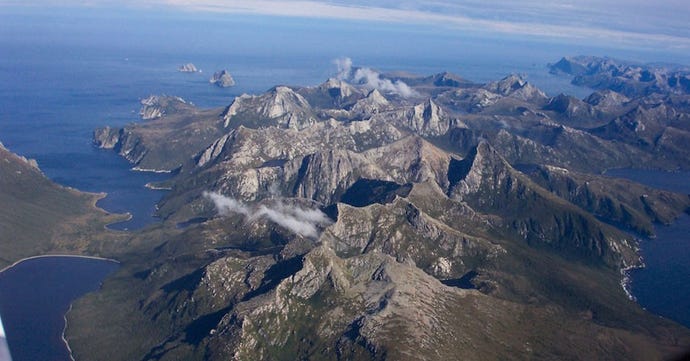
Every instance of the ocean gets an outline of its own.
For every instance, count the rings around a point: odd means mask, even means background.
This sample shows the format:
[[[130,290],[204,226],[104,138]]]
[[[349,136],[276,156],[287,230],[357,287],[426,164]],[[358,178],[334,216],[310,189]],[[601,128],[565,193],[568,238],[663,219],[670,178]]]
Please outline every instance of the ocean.
[[[111,226],[118,229],[138,229],[154,223],[155,204],[165,192],[144,188],[147,182],[165,179],[167,175],[131,171],[131,165],[111,151],[96,149],[92,144],[92,130],[108,125],[117,126],[138,121],[139,100],[153,94],[177,95],[201,107],[224,107],[242,93],[261,93],[276,85],[316,85],[336,74],[335,58],[350,57],[356,66],[366,66],[382,71],[402,70],[424,75],[449,71],[476,82],[497,80],[512,73],[524,74],[528,80],[552,95],[562,92],[582,98],[589,94],[589,90],[572,86],[567,78],[548,74],[546,64],[566,55],[605,55],[640,61],[670,60],[662,54],[626,49],[613,50],[534,39],[482,36],[428,26],[349,21],[199,13],[157,10],[109,8],[47,8],[2,6],[0,14],[0,141],[12,151],[36,160],[46,175],[58,183],[85,191],[108,193],[97,205],[111,212],[129,212],[134,216],[130,221]],[[223,89],[210,85],[208,81],[213,71],[228,69],[238,83],[235,87]],[[180,73],[176,67],[191,62],[201,69],[202,73]],[[641,290],[635,275],[632,290]],[[677,320],[688,320],[655,310]],[[676,292],[662,289],[653,292]]]
[[[654,313],[674,320],[690,328],[690,287],[687,282],[690,278],[690,214],[681,214],[671,225],[657,225],[655,228],[656,238],[641,238],[641,254],[645,264],[645,268],[630,270],[630,289],[639,304],[647,310]],[[690,172],[669,172],[633,169],[618,169],[607,171],[607,175],[624,178],[656,188],[690,195]]]

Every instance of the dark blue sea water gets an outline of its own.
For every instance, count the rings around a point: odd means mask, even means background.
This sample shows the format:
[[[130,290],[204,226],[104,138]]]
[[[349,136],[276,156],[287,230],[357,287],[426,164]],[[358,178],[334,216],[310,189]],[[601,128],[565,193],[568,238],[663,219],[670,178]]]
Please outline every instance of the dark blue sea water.
[[[641,244],[642,254],[646,267],[641,269],[635,269],[630,272],[631,282],[631,290],[640,305],[652,312],[674,320],[690,328],[690,215],[684,214],[670,226],[658,225],[655,230],[657,238],[651,239],[642,239]],[[628,179],[660,189],[668,190],[690,195],[690,172],[670,172],[630,169],[608,170],[606,175]]]
[[[65,327],[64,315],[68,310],[71,303],[77,298],[86,293],[97,289],[104,278],[118,267],[117,263],[103,260],[72,257],[44,257],[24,261],[0,274],[0,309],[11,354],[14,361],[34,361],[39,360],[62,361],[70,361],[69,354],[62,339],[62,333]]]

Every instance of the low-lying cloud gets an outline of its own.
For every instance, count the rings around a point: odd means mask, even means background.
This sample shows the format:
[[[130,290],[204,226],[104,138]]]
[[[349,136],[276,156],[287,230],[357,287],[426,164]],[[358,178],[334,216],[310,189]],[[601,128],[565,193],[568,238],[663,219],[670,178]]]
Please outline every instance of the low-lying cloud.
[[[270,205],[261,205],[258,207],[251,207],[233,198],[225,196],[215,192],[204,192],[204,196],[213,202],[219,214],[225,216],[233,213],[242,215],[246,217],[247,221],[251,222],[261,218],[265,218],[287,229],[296,234],[306,237],[315,239],[319,237],[320,229],[333,223],[322,211],[315,209],[303,208],[299,206],[285,204],[279,200]]]
[[[364,67],[353,67],[353,62],[351,58],[341,58],[334,61],[338,71],[337,79],[343,80],[358,84],[370,89],[377,89],[383,92],[394,93],[407,98],[418,94],[404,82],[399,80],[394,81],[382,77],[380,73],[370,68]]]

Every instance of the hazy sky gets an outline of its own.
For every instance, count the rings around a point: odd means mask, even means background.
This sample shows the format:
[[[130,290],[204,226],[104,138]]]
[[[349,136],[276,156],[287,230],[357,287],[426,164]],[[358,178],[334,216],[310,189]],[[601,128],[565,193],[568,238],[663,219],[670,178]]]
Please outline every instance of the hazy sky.
[[[441,0],[437,1],[349,0],[316,0],[304,1],[282,0],[60,0],[0,0],[1,5],[75,5],[93,7],[101,6],[170,7],[193,11],[205,11],[319,18],[329,18],[423,24],[436,26],[458,31],[535,36],[580,42],[587,41],[613,45],[636,45],[680,49],[690,48],[690,6],[686,0],[553,0],[549,1],[537,0],[469,0],[457,1]]]

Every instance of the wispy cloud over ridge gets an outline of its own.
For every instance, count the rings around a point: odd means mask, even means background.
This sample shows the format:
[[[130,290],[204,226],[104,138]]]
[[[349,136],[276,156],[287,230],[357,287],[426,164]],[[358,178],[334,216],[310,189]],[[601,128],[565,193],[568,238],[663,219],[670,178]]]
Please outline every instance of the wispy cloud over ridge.
[[[358,84],[370,89],[370,90],[377,89],[382,92],[393,93],[397,94],[405,98],[418,95],[415,91],[402,81],[398,80],[394,81],[382,77],[380,73],[370,68],[364,67],[354,67],[353,62],[351,58],[341,58],[334,61],[338,71],[337,78],[343,80]]]
[[[275,201],[268,205],[263,204],[257,207],[251,207],[233,198],[225,196],[215,192],[204,192],[204,196],[213,202],[219,214],[224,216],[233,213],[240,214],[246,217],[247,221],[252,222],[261,218],[266,218],[298,235],[314,239],[318,238],[320,229],[332,223],[332,221],[322,212],[318,209],[314,209],[304,208],[299,206],[286,204],[280,201]]]

